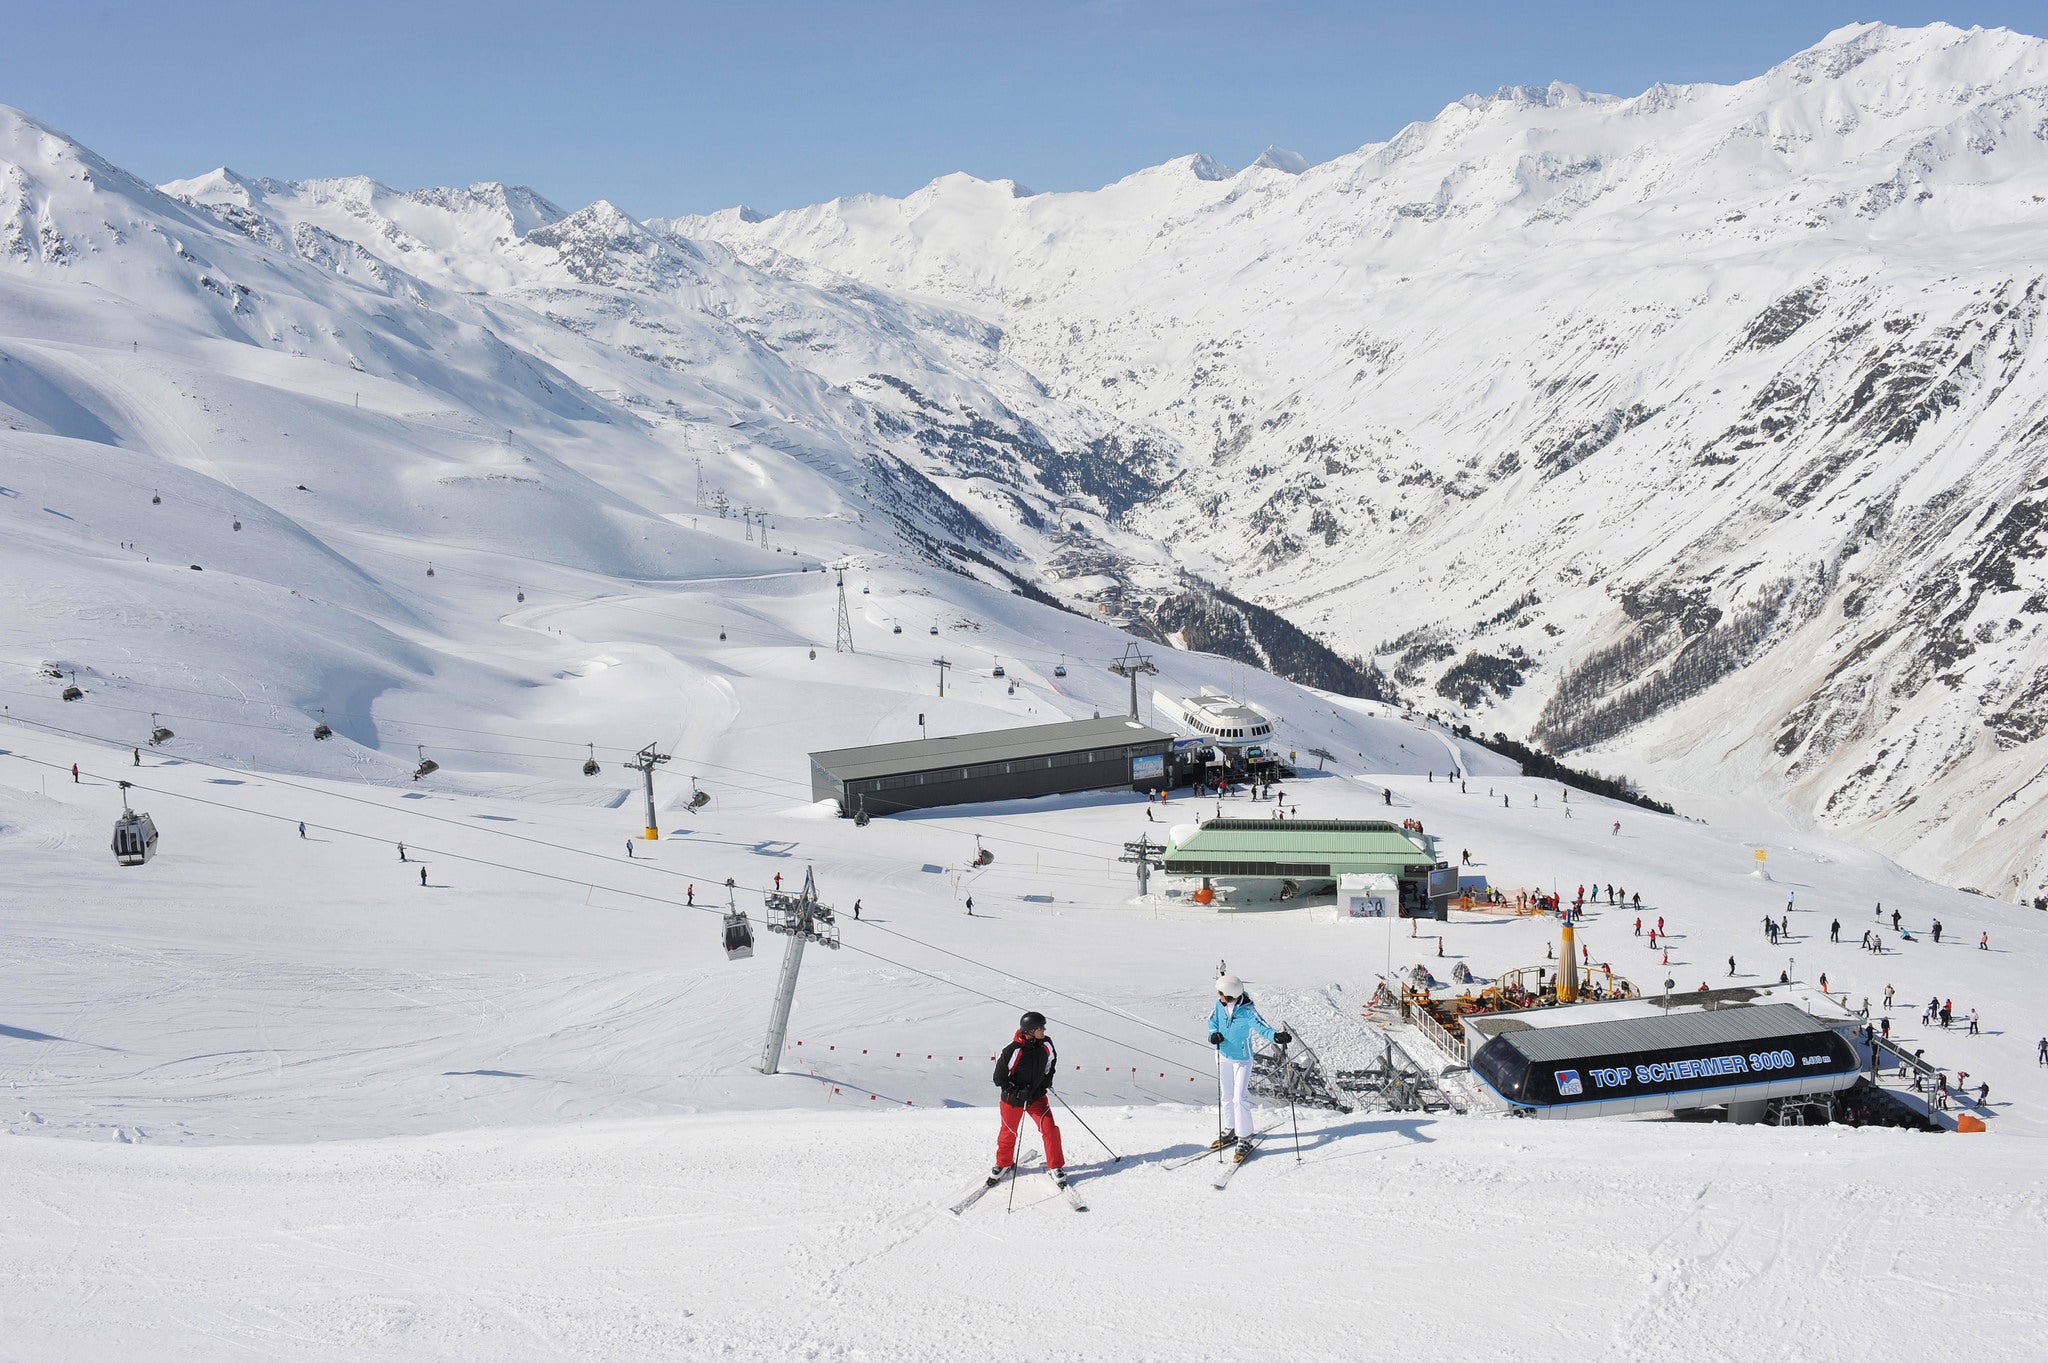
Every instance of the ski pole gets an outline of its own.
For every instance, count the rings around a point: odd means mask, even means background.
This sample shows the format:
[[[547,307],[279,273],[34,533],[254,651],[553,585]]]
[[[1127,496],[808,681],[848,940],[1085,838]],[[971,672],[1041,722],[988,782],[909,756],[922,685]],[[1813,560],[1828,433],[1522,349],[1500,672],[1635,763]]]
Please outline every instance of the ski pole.
[[[1101,1138],[1057,1091],[1049,1089],[1048,1091],[1054,1096],[1098,1143],[1102,1145],[1106,1153],[1110,1154],[1113,1163],[1120,1162],[1121,1157],[1108,1147],[1105,1141]]]
[[[1217,1136],[1215,1148],[1217,1149],[1219,1161],[1222,1157],[1223,1141],[1224,1101],[1224,1080],[1219,1046],[1217,1053],[1218,1106],[1217,1113]]]
[[[1009,1172],[1008,1200],[1006,1206],[1006,1216],[1014,1210],[1014,1199],[1017,1177],[1017,1165],[1013,1163]],[[1028,1157],[1028,1150],[1023,1154]],[[1021,1128],[1021,1115],[1019,1124]]]

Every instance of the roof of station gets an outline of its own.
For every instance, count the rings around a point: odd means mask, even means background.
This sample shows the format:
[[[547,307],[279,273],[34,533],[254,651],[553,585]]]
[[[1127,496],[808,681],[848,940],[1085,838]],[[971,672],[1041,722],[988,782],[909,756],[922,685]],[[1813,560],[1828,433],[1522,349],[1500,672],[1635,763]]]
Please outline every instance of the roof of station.
[[[842,779],[860,779],[1129,745],[1165,745],[1172,736],[1119,715],[935,738],[911,740],[810,753],[813,763]]]

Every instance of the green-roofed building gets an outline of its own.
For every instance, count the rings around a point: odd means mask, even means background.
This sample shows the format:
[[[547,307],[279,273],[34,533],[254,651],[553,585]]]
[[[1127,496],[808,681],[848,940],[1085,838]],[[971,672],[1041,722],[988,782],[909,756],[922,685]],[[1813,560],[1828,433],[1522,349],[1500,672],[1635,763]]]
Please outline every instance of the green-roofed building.
[[[1398,883],[1400,917],[1444,917],[1457,884],[1457,871],[1438,862],[1434,839],[1384,821],[1220,818],[1208,821],[1188,833],[1179,829],[1161,864],[1165,874],[1238,890],[1247,897],[1292,898],[1285,885],[1305,894],[1335,893],[1340,876],[1388,876]]]

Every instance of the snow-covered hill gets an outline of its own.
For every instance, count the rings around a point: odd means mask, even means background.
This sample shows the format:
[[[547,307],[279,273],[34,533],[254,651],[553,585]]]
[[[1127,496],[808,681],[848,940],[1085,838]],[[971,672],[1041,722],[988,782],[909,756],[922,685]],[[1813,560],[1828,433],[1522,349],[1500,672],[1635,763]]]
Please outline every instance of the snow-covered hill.
[[[906,233],[968,258],[1018,215],[1053,205],[1042,281],[941,289],[740,239],[743,214],[687,231],[494,185],[401,193],[365,180],[282,183],[223,172],[153,189],[23,114],[0,113],[0,952],[0,1351],[55,1358],[878,1357],[1237,1358],[1251,1336],[1289,1358],[1698,1357],[1703,1337],[1734,1352],[1849,1358],[1942,1348],[1960,1317],[1977,1352],[2023,1358],[2045,1322],[2024,1276],[2044,1248],[2039,990],[2048,916],[1921,879],[1878,852],[1789,826],[1743,753],[1669,754],[1638,776],[1728,784],[1747,804],[1710,825],[1564,791],[1435,723],[1200,652],[1153,647],[1165,691],[1223,686],[1264,707],[1302,761],[1290,811],[1423,820],[1445,850],[1508,890],[1616,881],[1669,927],[1654,948],[1597,895],[1577,942],[1644,987],[1801,980],[1799,998],[1832,1016],[1898,990],[1892,1035],[1989,1092],[1982,1137],[1633,1122],[1525,1125],[1484,1113],[1300,1112],[1301,1155],[1272,1146],[1222,1195],[1206,1170],[1158,1167],[1209,1140],[1214,1072],[1201,1027],[1219,960],[1338,1066],[1370,1063],[1401,1025],[1361,1005],[1414,966],[1494,973],[1551,961],[1553,923],[1462,912],[1433,936],[1296,902],[1200,908],[1120,858],[1192,814],[1115,792],[852,823],[810,798],[809,750],[1122,710],[1120,618],[1276,659],[1305,654],[1280,628],[1178,576],[1213,570],[1360,647],[1423,626],[1474,650],[1526,640],[1530,679],[1500,709],[1532,721],[1561,678],[1650,674],[1674,632],[1757,642],[1752,670],[1618,739],[1641,756],[1806,675],[1743,611],[1772,573],[1797,579],[1820,501],[1772,519],[1737,485],[1702,503],[1657,493],[1635,463],[1687,405],[1669,403],[1560,473],[1538,453],[1449,497],[1442,455],[1646,375],[1677,385],[1738,290],[1609,220],[1515,226],[1508,295],[1461,287],[1418,237],[1407,285],[1369,263],[1405,234],[1460,230],[1448,209],[1342,235],[1326,168],[1274,151],[1239,175],[1197,158],[1063,201],[949,181]],[[2022,307],[1968,273],[2020,252],[1986,228],[1922,274],[1929,298],[1983,297],[2019,348],[2013,378],[1843,472],[1943,487],[1865,534],[1903,577],[1864,577],[1863,626],[1932,638],[1894,598],[1992,532],[1971,521],[1925,553],[1899,525],[1933,526],[2021,456],[1956,457],[1947,422],[2032,399]],[[986,1167],[994,1124],[987,1060],[1027,1006],[1052,1015],[1071,1162],[1094,1209],[1076,1218],[1035,1177],[956,1222],[943,1207]],[[721,917],[814,870],[844,943],[806,956],[779,1076],[757,1071],[781,940],[726,960]],[[1552,256],[1573,237],[1607,243],[1614,339],[1561,350],[1502,296],[1588,307]],[[1314,347],[1343,317],[1396,334],[1417,307],[1447,329],[1441,360],[1412,332],[1350,404]],[[1464,108],[1473,154],[1545,117],[1605,138],[1621,106],[1557,89]],[[1725,365],[1769,369],[1822,334],[1789,304]],[[1818,649],[1861,557],[1782,595]],[[1294,211],[1326,240],[1284,246],[1321,296],[1241,244]],[[148,866],[114,866],[107,829],[126,800],[163,830]],[[1472,1254],[1539,1244],[1574,1272],[1506,1273],[1475,1295]],[[1342,516],[1331,544],[1263,559],[1287,512]],[[1665,297],[1674,271],[1705,297],[1658,332],[1618,300]],[[652,843],[628,757],[651,741],[663,754]],[[1714,232],[1733,279],[1774,279],[1779,257]],[[1983,1014],[1978,1035],[1914,1021],[1929,994]],[[1616,608],[1650,643],[1587,669]],[[1472,428],[1457,446],[1424,388],[1432,365]],[[1941,664],[1962,672],[2033,647],[2026,629]],[[1431,684],[1436,634],[1382,651]],[[1770,434],[1715,476],[1764,481]],[[1893,299],[1901,266],[1875,254],[1861,289]],[[1541,398],[1514,347],[1533,347],[1562,386]],[[1324,486],[1272,501],[1308,457]],[[1430,447],[1391,465],[1397,420]],[[854,652],[835,650],[840,564]],[[1298,418],[1261,393],[1299,376]],[[1757,934],[1765,910],[1793,924],[1782,946]],[[2005,369],[1995,345],[1954,383]]]
[[[1738,86],[1663,86],[1623,100],[1556,83],[1467,98],[1384,142],[1311,168],[1275,154],[1238,173],[1191,155],[1090,193],[1035,194],[954,174],[902,200],[862,196],[764,218],[739,211],[657,225],[726,243],[770,271],[793,259],[973,311],[1002,328],[1004,350],[1061,396],[1111,410],[1180,444],[1179,476],[1135,518],[1186,563],[1315,630],[1343,651],[1375,652],[1411,696],[1636,776],[1690,808],[1714,814],[1761,795],[1794,817],[1844,831],[1940,877],[2010,896],[2048,889],[2043,546],[2037,529],[2048,461],[2048,364],[2036,331],[2048,284],[2048,42],[2011,32],[1859,25]]]

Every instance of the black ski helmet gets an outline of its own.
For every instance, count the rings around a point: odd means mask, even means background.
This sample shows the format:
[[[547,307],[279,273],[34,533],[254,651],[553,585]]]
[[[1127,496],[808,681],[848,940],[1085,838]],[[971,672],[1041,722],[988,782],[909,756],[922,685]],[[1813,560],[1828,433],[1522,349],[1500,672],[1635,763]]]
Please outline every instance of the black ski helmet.
[[[1020,1019],[1018,1028],[1021,1033],[1028,1033],[1043,1029],[1046,1025],[1046,1018],[1041,1012],[1031,1011],[1023,1014]]]

